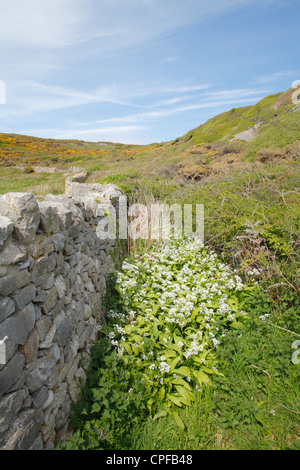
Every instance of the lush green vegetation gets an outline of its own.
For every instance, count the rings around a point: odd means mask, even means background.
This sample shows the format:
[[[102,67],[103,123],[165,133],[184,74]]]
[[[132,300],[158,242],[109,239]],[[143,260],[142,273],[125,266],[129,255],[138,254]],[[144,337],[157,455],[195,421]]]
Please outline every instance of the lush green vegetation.
[[[60,445],[60,449],[132,449],[136,450],[159,449],[167,450],[230,449],[299,449],[299,387],[300,369],[298,364],[292,360],[294,333],[280,328],[273,321],[271,299],[255,285],[246,285],[212,253],[198,246],[186,249],[185,244],[177,241],[172,248],[154,249],[140,259],[136,257],[123,263],[123,269],[112,278],[107,297],[108,316],[95,346],[87,383],[81,399],[75,408],[71,424],[75,428],[72,438]]]
[[[88,172],[88,182],[114,183],[125,191],[130,203],[205,204],[205,246],[197,252],[189,251],[179,260],[180,248],[176,253],[178,262],[173,264],[160,257],[162,246],[153,248],[148,240],[119,247],[123,257],[116,260],[122,274],[111,280],[107,300],[108,319],[95,345],[87,382],[72,419],[73,437],[60,447],[73,449],[299,449],[299,382],[300,364],[292,360],[294,341],[299,339],[300,277],[299,253],[300,241],[299,186],[300,122],[299,113],[291,103],[292,89],[284,93],[267,97],[255,105],[234,109],[213,118],[174,141],[145,146],[55,140],[0,134],[0,193],[11,191],[29,191],[41,197],[48,192],[56,194],[64,192],[64,173],[34,173],[25,169],[30,166],[47,166],[67,170],[73,165]],[[189,306],[189,323],[182,325],[165,322],[173,300]],[[205,288],[210,295],[213,282],[220,288],[214,299],[190,299],[187,294]],[[239,133],[252,129],[256,124],[257,136],[248,141],[235,140]],[[195,345],[204,349],[187,358],[183,355],[191,346],[193,334],[198,335]],[[239,277],[241,290],[229,289],[227,285],[233,273]],[[216,323],[202,322],[205,309],[212,309]],[[185,265],[193,274],[184,273],[184,283],[179,286],[178,275]],[[220,303],[228,308],[224,317],[218,314]],[[164,371],[163,377],[155,377],[160,364]],[[167,297],[168,292],[181,292],[175,299]],[[213,325],[212,330],[206,329],[205,324]],[[150,363],[149,354],[152,350],[154,355]],[[131,286],[128,278],[137,280]],[[121,271],[124,255],[127,259]],[[210,272],[210,282],[204,273]],[[224,281],[224,271],[229,277]],[[211,257],[212,250],[218,257]],[[228,320],[233,313],[234,321]],[[203,276],[203,285],[198,283]]]
[[[247,150],[247,157],[254,159],[260,150],[267,149],[282,148],[293,143],[299,139],[300,133],[300,121],[298,111],[280,116],[274,121],[263,126],[259,135],[253,141],[249,143]]]

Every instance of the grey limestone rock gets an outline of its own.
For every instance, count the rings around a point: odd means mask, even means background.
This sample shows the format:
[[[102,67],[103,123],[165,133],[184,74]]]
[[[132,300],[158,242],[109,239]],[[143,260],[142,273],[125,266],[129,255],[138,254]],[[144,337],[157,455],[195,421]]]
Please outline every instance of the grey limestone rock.
[[[27,251],[25,247],[17,245],[18,244],[12,243],[7,244],[1,253],[0,264],[3,266],[7,266],[12,265],[18,263],[20,263],[26,259],[27,255]]]
[[[28,285],[31,281],[31,274],[26,270],[19,271],[17,270],[10,270],[6,276],[0,278],[0,296],[7,296],[19,289]]]
[[[58,361],[60,357],[60,352],[59,347],[56,345],[49,349],[48,354],[38,359],[36,367],[31,371],[27,373],[25,379],[25,383],[31,393],[36,391],[45,385],[49,385],[49,378]]]
[[[20,389],[22,390],[5,395],[3,399],[0,402],[0,434],[4,433],[10,426],[17,416],[17,414],[20,410],[23,402],[26,396],[26,393],[24,389]]]
[[[41,388],[36,391],[32,393],[33,404],[35,408],[39,408],[43,406],[47,400],[49,395],[49,391],[47,386],[42,386]]]
[[[28,244],[34,239],[40,223],[40,211],[35,197],[29,193],[20,193],[7,193],[0,196],[0,215],[7,217],[13,222],[16,235],[19,241]]]
[[[10,341],[17,345],[24,345],[28,338],[29,333],[33,329],[35,321],[35,310],[34,306],[31,302],[20,312],[11,315],[5,320],[1,323],[1,327],[0,338],[3,339],[6,335]]]
[[[4,442],[0,448],[2,450],[27,450],[34,441],[39,433],[43,420],[43,414],[41,409],[36,410],[29,410],[23,411],[19,414],[17,418],[13,424]]]
[[[36,286],[32,283],[27,286],[16,292],[16,295],[14,296],[18,309],[22,310],[27,305],[35,298],[36,292]]]
[[[56,209],[51,205],[47,204],[47,202],[40,202],[38,203],[41,216],[41,227],[44,232],[48,234],[55,233],[59,232],[60,228],[60,223],[58,215]]]
[[[12,358],[8,362],[4,367],[4,368],[0,370],[0,397],[2,397],[6,392],[10,390],[13,385],[17,382],[23,369],[25,362],[24,356],[20,352],[16,352]]]
[[[4,320],[13,313],[15,312],[15,302],[9,297],[5,297],[1,299],[0,300],[0,322],[2,322]]]
[[[12,221],[7,217],[3,216],[0,216],[0,250],[2,249],[5,242],[11,235],[13,231],[14,226]]]

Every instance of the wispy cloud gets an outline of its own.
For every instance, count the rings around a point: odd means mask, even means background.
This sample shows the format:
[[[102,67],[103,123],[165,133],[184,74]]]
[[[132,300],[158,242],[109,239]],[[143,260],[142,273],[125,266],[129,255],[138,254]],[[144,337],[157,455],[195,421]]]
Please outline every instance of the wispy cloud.
[[[1,44],[37,47],[59,47],[76,45],[96,39],[100,40],[98,47],[112,49],[140,43],[191,23],[218,14],[239,9],[247,5],[267,3],[271,0],[209,0],[187,0],[183,1],[167,0],[114,0],[68,0],[11,0],[7,1],[1,0],[0,33]]]
[[[222,99],[222,92],[218,93],[214,100],[209,100],[205,96],[202,102],[181,106],[166,107],[162,109],[153,109],[143,112],[113,117],[105,119],[99,119],[95,121],[79,122],[73,127],[81,129],[79,133],[88,135],[93,134],[95,130],[95,126],[105,126],[100,129],[110,132],[114,130],[119,131],[127,129],[133,131],[135,130],[146,129],[151,121],[158,122],[162,119],[189,112],[191,111],[223,107],[229,109],[233,104],[233,106],[249,104],[249,100],[255,101],[260,99],[263,92],[256,91],[256,94],[250,92],[253,90],[248,90],[248,96],[245,89],[243,95],[242,90],[232,90],[231,89],[232,95],[231,99]],[[79,131],[77,130],[72,131],[72,135],[76,135]],[[236,98],[236,96],[239,91],[240,97]],[[229,90],[226,90],[227,96],[229,95]],[[70,135],[69,130],[67,135]]]
[[[147,96],[156,99],[162,96],[172,96],[161,101],[155,102],[150,106],[169,106],[175,104],[188,98],[187,93],[197,92],[207,89],[210,85],[180,85],[176,84],[168,85],[164,84],[155,86],[151,85],[124,86],[118,86],[114,83],[110,85],[97,87],[92,90],[83,91],[65,87],[46,84],[38,82],[21,82],[11,83],[11,93],[9,101],[9,106],[5,110],[6,113],[13,115],[28,115],[36,113],[40,113],[75,107],[81,107],[92,104],[109,103],[131,108],[145,109],[149,109],[149,105],[140,101]]]
[[[146,143],[142,136],[143,132],[149,130],[153,124],[159,125],[169,118],[179,115],[199,110],[220,109],[228,110],[231,106],[248,105],[250,101],[254,102],[259,100],[265,92],[264,90],[250,89],[234,89],[232,90],[222,90],[215,92],[208,93],[204,91],[197,101],[192,103],[178,106],[174,106],[176,99],[165,102],[165,106],[157,106],[154,104],[151,108],[141,112],[134,113],[102,119],[98,119],[91,121],[79,121],[71,123],[70,128],[65,127],[64,129],[51,128],[42,130],[34,129],[28,129],[25,131],[31,135],[39,135],[64,139],[81,139],[95,141],[107,140],[116,142],[131,143]],[[54,88],[50,91],[57,91],[64,95],[74,95],[77,100],[77,94],[69,91]],[[192,87],[180,86],[170,88],[178,90],[190,90]],[[79,99],[81,99],[81,93],[78,93]],[[88,93],[87,97],[89,100],[90,96]],[[189,99],[193,98],[188,94]],[[90,98],[94,98],[93,94]]]
[[[163,62],[175,62],[179,59],[176,57],[168,57],[164,59],[163,58]]]
[[[58,128],[33,129],[26,129],[26,135],[33,135],[38,137],[40,136],[44,138],[69,139],[83,140],[95,142],[100,141],[106,141],[117,142],[125,144],[132,144],[133,140],[137,144],[144,144],[145,142],[144,138],[139,136],[143,131],[147,130],[147,126],[137,125],[132,125],[98,126],[94,123],[95,126],[87,129],[76,126],[73,128],[63,130]]]
[[[277,82],[280,82],[281,80],[290,78],[292,80],[295,75],[295,71],[288,70],[286,71],[278,71],[273,73],[260,76],[255,79],[255,83],[260,84],[273,84]]]

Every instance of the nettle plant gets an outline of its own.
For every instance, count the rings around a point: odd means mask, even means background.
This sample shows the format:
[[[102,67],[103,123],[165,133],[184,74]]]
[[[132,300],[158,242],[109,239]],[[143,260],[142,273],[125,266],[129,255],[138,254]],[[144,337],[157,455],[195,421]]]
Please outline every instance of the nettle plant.
[[[219,260],[214,252],[208,251],[199,239],[179,240],[174,239],[158,249],[154,249],[140,257],[136,254],[133,261],[125,260],[116,278],[115,288],[117,296],[112,308],[107,313],[108,322],[106,333],[117,353],[123,359],[126,366],[133,366],[141,372],[143,379],[152,389],[152,397],[148,402],[149,409],[159,402],[165,402],[169,406],[191,405],[195,398],[195,394],[206,385],[212,385],[213,375],[222,375],[217,368],[216,350],[220,342],[224,340],[228,331],[233,328],[242,328],[246,314],[242,308],[244,299],[252,294],[256,287],[243,284],[241,278],[226,265]]]

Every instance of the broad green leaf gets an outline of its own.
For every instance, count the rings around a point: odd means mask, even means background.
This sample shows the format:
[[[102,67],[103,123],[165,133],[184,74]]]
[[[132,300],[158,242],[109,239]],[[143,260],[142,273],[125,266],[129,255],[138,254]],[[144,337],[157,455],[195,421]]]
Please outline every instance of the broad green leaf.
[[[125,334],[130,335],[134,327],[132,326],[134,325],[128,324],[124,327]]]
[[[131,333],[131,338],[135,340],[137,343],[141,343],[143,341],[143,337],[140,336],[140,335],[133,333]]]
[[[219,307],[220,306],[218,302],[212,302],[212,303],[208,305],[208,307],[214,309],[218,309]]]
[[[179,357],[176,357],[170,364],[171,370],[175,369],[175,368],[178,363],[182,359],[179,355]]]
[[[204,319],[204,316],[202,315],[198,315],[196,319],[196,321],[198,324],[202,324]]]
[[[225,377],[224,376],[224,375],[215,369],[210,368],[203,366],[201,370],[202,370],[208,374],[213,374],[217,375]]]
[[[167,396],[166,396],[168,400],[169,400],[176,405],[180,407],[182,407],[182,403],[183,404],[179,397],[173,394],[167,394]]]
[[[157,327],[157,325],[153,325],[152,329],[152,333],[155,339],[158,337],[159,331]]]
[[[260,417],[256,416],[255,418],[259,424],[261,424],[263,426],[266,424],[264,422]]]
[[[174,333],[173,338],[175,342],[175,344],[179,344],[177,343],[180,342],[183,340],[182,336],[178,336],[175,334]]]
[[[150,292],[147,292],[145,295],[146,298],[152,299],[156,299],[156,300],[158,299],[158,295],[154,293]]]
[[[180,428],[183,432],[185,429],[185,425],[179,415],[177,411],[173,411],[172,414],[176,423]]]
[[[155,421],[160,418],[164,417],[168,415],[168,412],[164,410],[162,411],[161,411],[155,414],[153,418],[152,417],[153,421]]]
[[[155,401],[153,398],[150,398],[147,402],[147,406],[150,412],[151,412],[151,410],[152,406]]]
[[[101,409],[101,408],[100,404],[96,402],[96,403],[93,404],[91,411],[91,413],[98,413]]]
[[[167,358],[172,358],[176,356],[177,356],[176,352],[171,350],[172,351],[167,351],[162,354]]]
[[[176,344],[174,344],[173,342],[172,347],[178,354],[182,354],[182,348]]]
[[[197,380],[200,386],[203,384],[203,383],[211,386],[212,384],[211,380],[210,379],[204,372],[200,371],[193,371],[193,374]]]
[[[195,320],[196,316],[198,313],[200,309],[200,307],[196,307],[198,308],[194,309],[191,315],[191,321],[193,322]]]
[[[163,388],[160,388],[158,395],[159,400],[162,401],[163,401],[163,400],[165,396],[165,387],[161,387]]]
[[[130,344],[126,342],[123,342],[122,345],[128,354],[130,355],[132,354],[132,350]]]
[[[139,354],[139,349],[133,344],[131,344],[131,347],[133,351],[136,356]]]
[[[233,312],[239,312],[239,302],[237,298],[235,297],[232,298],[228,300],[228,304],[230,308]]]
[[[209,353],[211,351],[209,350],[208,350],[204,352],[198,357],[199,356],[193,356],[193,360],[195,363],[199,363],[199,364],[203,365],[203,363],[202,359],[205,359]]]
[[[180,378],[176,379],[172,379],[172,384],[176,386],[176,385],[180,385],[184,386],[187,390],[191,391],[191,388],[189,384],[184,380]]]
[[[171,373],[176,373],[178,375],[189,377],[191,377],[191,372],[190,368],[189,368],[185,366],[181,366],[180,368],[171,370]]]
[[[193,393],[189,391],[185,388],[181,386],[175,386],[176,389],[179,394],[180,398],[181,401],[188,406],[192,405],[191,404],[195,399],[195,397]]]

